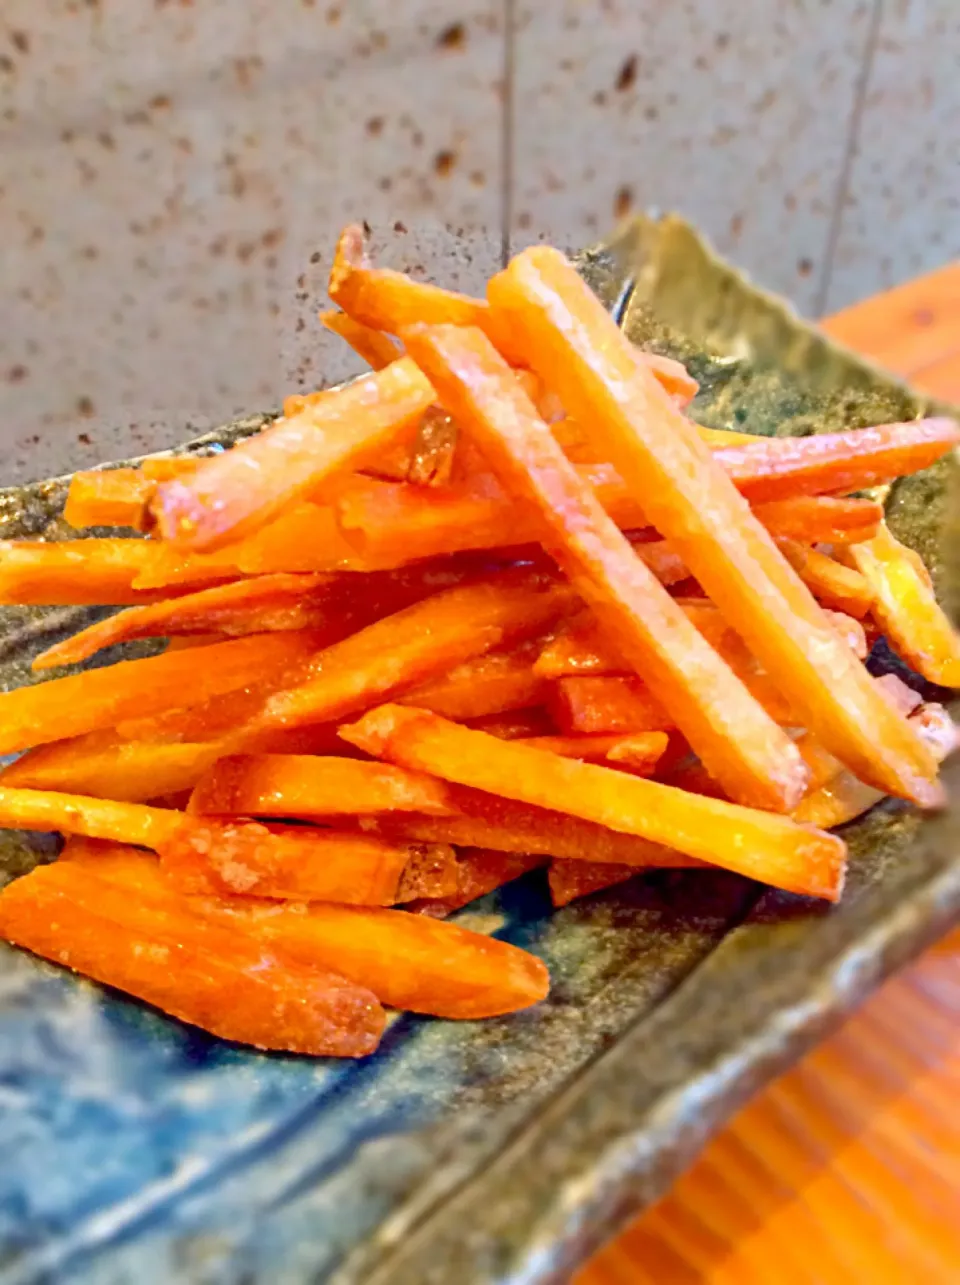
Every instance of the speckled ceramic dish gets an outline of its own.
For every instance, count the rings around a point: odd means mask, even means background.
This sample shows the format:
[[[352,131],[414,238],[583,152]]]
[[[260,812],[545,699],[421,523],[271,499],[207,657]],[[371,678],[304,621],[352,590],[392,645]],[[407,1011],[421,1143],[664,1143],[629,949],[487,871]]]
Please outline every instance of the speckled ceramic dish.
[[[534,1010],[496,1021],[457,1024],[399,1016],[375,1057],[343,1064],[260,1054],[228,1045],[14,950],[0,949],[0,1285],[82,1282],[92,1285],[292,1285],[310,1281],[342,1285],[539,1285],[566,1280],[576,1263],[668,1184],[722,1119],[769,1076],[786,1065],[888,972],[920,949],[960,914],[960,862],[956,826],[948,816],[922,822],[907,808],[887,803],[847,830],[852,863],[844,901],[835,908],[764,890],[730,874],[653,873],[552,914],[541,874],[528,877],[462,912],[462,921],[503,935],[544,957],[554,980],[549,1000]],[[929,408],[908,390],[834,347],[715,258],[682,221],[640,219],[623,228],[614,242],[581,255],[582,270],[631,335],[690,361],[704,388],[693,409],[702,422],[766,433],[806,433],[915,416]],[[921,550],[947,592],[957,578],[943,559],[951,466],[944,464],[892,488],[886,503],[896,531]],[[81,611],[10,611],[3,613],[0,682],[29,682],[28,657],[81,620]],[[59,535],[64,482],[8,490],[0,499],[3,536]],[[0,868],[11,877],[43,858],[51,846],[7,831],[0,845]],[[255,416],[183,449],[207,452],[260,426]]]

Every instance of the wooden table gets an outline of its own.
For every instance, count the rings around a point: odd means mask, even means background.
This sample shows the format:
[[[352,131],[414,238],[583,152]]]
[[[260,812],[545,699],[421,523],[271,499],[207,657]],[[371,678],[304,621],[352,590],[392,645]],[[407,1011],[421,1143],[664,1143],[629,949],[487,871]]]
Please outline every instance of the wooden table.
[[[708,1147],[670,1193],[592,1261],[577,1279],[577,1285],[949,1285],[960,1282],[960,929],[885,986],[831,1038],[752,1101]],[[960,404],[960,262],[845,310],[823,324],[828,333],[934,395]]]

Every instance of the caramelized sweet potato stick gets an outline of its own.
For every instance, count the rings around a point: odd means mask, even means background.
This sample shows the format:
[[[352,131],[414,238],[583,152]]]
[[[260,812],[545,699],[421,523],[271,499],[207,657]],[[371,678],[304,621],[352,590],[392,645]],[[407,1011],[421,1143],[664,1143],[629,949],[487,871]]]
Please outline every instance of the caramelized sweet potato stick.
[[[163,871],[180,890],[193,894],[238,894],[299,901],[314,900],[363,905],[390,905],[422,896],[450,894],[456,887],[456,861],[452,848],[444,845],[406,846],[355,833],[189,816],[161,842],[159,849]]]
[[[638,872],[635,868],[614,863],[565,860],[552,860],[548,870],[548,883],[554,908],[560,908],[581,897],[622,883]]]
[[[907,723],[878,695],[866,671],[836,634],[808,589],[793,571],[693,427],[631,357],[629,342],[561,254],[541,246],[523,252],[489,283],[488,296],[505,323],[522,336],[531,367],[553,383],[571,413],[593,426],[621,478],[640,495],[651,519],[764,668],[775,679],[802,721],[832,753],[871,784],[929,807],[944,801],[932,756]]]
[[[665,733],[657,731],[626,736],[610,735],[552,736],[518,738],[516,742],[563,756],[595,763],[619,763],[647,775],[652,773],[668,747],[668,738]]]
[[[851,772],[842,769],[818,788],[809,792],[794,811],[794,818],[803,822],[827,828],[844,824],[854,819],[885,797],[881,792],[857,779]],[[928,745],[938,762],[949,756],[958,747],[958,729],[943,706],[936,704],[926,704],[910,715],[910,721]]]
[[[534,667],[538,646],[522,645],[515,648],[487,653],[456,666],[443,676],[411,689],[398,699],[400,703],[421,707],[459,721],[489,716],[542,704],[550,694],[550,683],[535,672]]]
[[[226,452],[207,461],[191,479],[162,483],[151,506],[161,535],[185,549],[203,552],[235,540],[263,526],[333,473],[344,472],[413,429],[434,398],[431,387],[411,361],[403,357],[382,370],[334,390],[290,419],[284,418]]]
[[[291,727],[341,718],[400,688],[411,686],[495,647],[540,631],[572,606],[573,591],[532,571],[510,571],[477,583],[452,588],[383,619],[319,654],[313,673],[294,686],[271,697],[251,727],[252,733],[271,726]]]
[[[68,861],[41,868],[7,886],[0,895],[0,936],[39,955],[141,998],[167,1013],[224,1038],[260,1047],[329,1056],[362,1056],[377,1048],[386,1016],[371,991],[341,977],[272,953],[240,924],[214,923],[192,913],[186,900],[159,888],[131,897],[128,890],[97,877],[92,866]]]
[[[361,823],[364,830],[397,840],[448,843],[461,847],[484,847],[506,852],[585,861],[602,860],[641,868],[664,867],[702,867],[704,863],[662,845],[562,813],[450,783],[449,796],[457,814],[445,818],[416,814],[401,813],[365,818]]]
[[[636,673],[646,673],[682,733],[736,799],[785,811],[801,798],[807,776],[792,744],[755,701],[634,552],[570,464],[502,358],[481,331],[475,329],[418,326],[402,332],[407,349],[433,383],[443,404],[477,443],[505,490],[536,511],[542,525],[544,546],[596,614]]]
[[[846,848],[840,839],[777,815],[687,793],[661,784],[498,739],[418,710],[388,704],[370,712],[360,722],[339,730],[342,737],[368,752],[408,768],[426,771],[471,787],[541,807],[547,807],[676,849],[682,854],[713,863],[788,890],[836,900],[842,890]]]
[[[445,801],[446,786],[437,779],[379,763],[328,756],[264,754],[227,756],[219,759],[198,783],[191,798],[190,813],[212,815],[289,817],[312,819],[345,814],[357,815],[397,810],[443,815],[452,811]]]
[[[208,457],[199,455],[183,455],[181,456],[159,456],[146,458],[140,464],[140,470],[144,477],[156,482],[161,482],[193,475]]]
[[[178,590],[161,593],[145,591],[134,583],[143,575],[147,575],[164,553],[162,546],[154,541],[116,537],[82,539],[58,542],[35,541],[0,541],[0,603],[26,605],[123,605],[156,601],[160,598],[173,596]],[[227,580],[236,576],[236,569],[222,568],[206,573],[209,579]]]
[[[41,831],[53,831],[133,844],[156,849],[161,842],[171,837],[184,820],[182,814],[173,810],[54,792],[0,787],[0,826]]]
[[[138,531],[146,531],[149,526],[148,504],[156,490],[156,484],[136,468],[118,468],[78,472],[72,477],[64,510],[64,519],[72,526],[79,529],[102,526],[131,528]]]
[[[960,442],[960,427],[947,418],[932,418],[800,438],[745,438],[740,446],[733,444],[720,455],[724,470],[742,493],[755,503],[803,494],[839,493],[864,489],[928,467]]]
[[[250,898],[189,898],[190,910],[211,920],[242,928],[272,949],[316,969],[335,968],[342,975],[373,991],[382,1002],[398,1008],[450,1018],[473,1019],[509,1012],[534,1004],[547,994],[549,979],[542,961],[507,943],[460,927],[404,912],[313,903],[295,908]],[[92,850],[70,849],[69,860],[95,867],[98,876],[128,890],[148,893],[163,883],[156,860],[132,849]]]
[[[343,338],[368,364],[375,371],[381,370],[397,359],[401,354],[396,344],[383,332],[365,325],[343,312],[331,310],[319,312],[319,320],[324,327]]]
[[[185,635],[235,635],[303,629],[320,630],[331,627],[331,576],[322,574],[290,574],[278,573],[199,590],[154,604],[132,607],[98,622],[36,656],[31,667],[35,670],[81,662],[105,647],[137,639]]]
[[[785,536],[808,544],[821,543],[842,545],[870,537],[875,531],[883,515],[882,506],[875,501],[848,497],[800,496],[756,504],[753,510],[756,519],[774,536]]]
[[[638,348],[634,348],[635,359],[646,365],[665,391],[674,399],[678,406],[687,406],[699,392],[699,384],[689,373],[681,361]]]
[[[0,786],[64,792],[126,802],[143,802],[191,788],[199,778],[220,756],[218,742],[195,743],[187,741],[156,744],[142,741],[105,743],[101,746],[83,744],[86,738],[80,737],[36,747],[0,771]]]
[[[294,631],[241,638],[203,648],[120,662],[110,667],[87,671],[0,693],[0,754],[116,725],[123,719],[201,703],[206,699],[262,681],[272,673],[279,675],[305,661],[323,646],[323,638],[309,631]]]
[[[915,552],[905,546],[882,524],[876,536],[866,543],[849,545],[839,556],[846,558],[867,581],[874,596],[871,611],[877,624],[900,656],[928,681],[948,687],[960,687],[960,636],[938,603],[927,572]]]
[[[777,544],[789,563],[803,580],[822,606],[845,612],[860,619],[867,615],[873,602],[874,594],[867,579],[857,571],[844,565],[829,555],[785,537],[777,537]]]
[[[588,674],[562,678],[555,683],[549,706],[557,723],[566,735],[587,736],[615,736],[671,730],[676,724],[647,685],[635,677]]]
[[[457,891],[447,897],[418,899],[404,906],[407,911],[437,918],[442,918],[505,884],[513,881],[529,871],[544,864],[545,858],[538,855],[506,853],[492,849],[466,848],[459,853],[457,863]]]

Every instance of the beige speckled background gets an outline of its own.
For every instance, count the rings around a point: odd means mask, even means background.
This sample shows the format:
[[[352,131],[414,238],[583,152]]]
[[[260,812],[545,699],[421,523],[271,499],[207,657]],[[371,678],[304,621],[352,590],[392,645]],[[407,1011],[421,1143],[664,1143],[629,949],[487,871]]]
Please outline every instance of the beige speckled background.
[[[544,236],[570,247],[593,240],[633,205],[681,208],[762,283],[789,294],[805,314],[832,310],[960,253],[960,0],[542,0],[342,0],[3,0],[0,15],[0,280],[4,310],[0,341],[0,444],[6,482],[172,443],[236,412],[274,406],[284,391],[344,376],[354,362],[315,322],[333,235],[346,218],[367,218],[386,262],[474,291],[508,248]]]

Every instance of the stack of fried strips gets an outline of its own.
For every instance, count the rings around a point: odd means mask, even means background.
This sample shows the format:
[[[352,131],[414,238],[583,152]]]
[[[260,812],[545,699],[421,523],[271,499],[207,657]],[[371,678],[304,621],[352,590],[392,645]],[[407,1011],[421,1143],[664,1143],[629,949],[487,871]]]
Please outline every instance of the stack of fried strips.
[[[557,906],[647,868],[716,866],[800,894],[836,901],[844,883],[846,845],[832,830],[889,794],[930,809],[944,802],[937,768],[956,740],[949,716],[894,677],[872,678],[863,660],[879,635],[926,681],[960,687],[960,646],[918,557],[886,528],[882,506],[861,493],[931,465],[958,444],[958,426],[941,418],[781,440],[699,428],[684,411],[698,389],[682,364],[636,349],[558,251],[540,246],[518,254],[478,301],[370,265],[359,228],[347,228],[337,245],[325,323],[363,354],[373,370],[347,386],[289,398],[279,419],[229,451],[76,475],[65,514],[75,528],[123,527],[125,534],[0,545],[0,602],[26,604],[107,604],[125,608],[38,655],[35,670],[81,663],[112,644],[166,637],[166,651],[0,693],[0,755],[26,751],[0,774],[0,824],[66,835],[61,859],[9,884],[0,897],[0,936],[231,1040],[312,1054],[362,1056],[377,1048],[388,1007],[456,1019],[505,1014],[543,999],[549,976],[534,955],[443,918],[452,910],[542,864]]]

